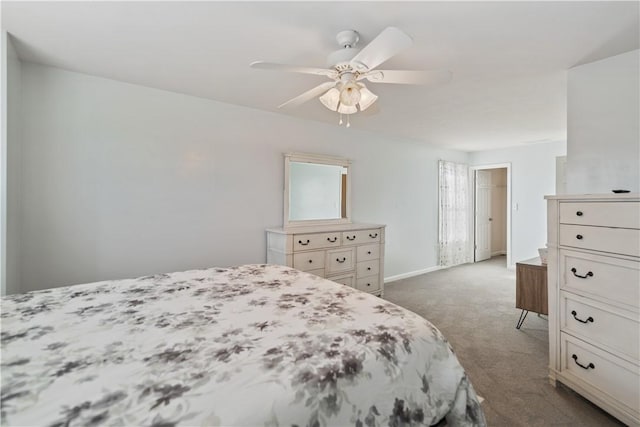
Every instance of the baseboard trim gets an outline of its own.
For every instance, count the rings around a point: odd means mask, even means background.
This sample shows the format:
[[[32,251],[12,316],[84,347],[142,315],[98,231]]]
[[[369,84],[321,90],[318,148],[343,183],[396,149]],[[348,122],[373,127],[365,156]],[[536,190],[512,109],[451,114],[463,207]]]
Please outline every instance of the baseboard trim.
[[[491,254],[492,258],[493,256],[506,255],[506,251],[494,251],[496,252],[492,252]]]
[[[423,269],[405,273],[384,278],[384,284],[408,278],[416,276],[446,268],[441,266],[435,266]]]

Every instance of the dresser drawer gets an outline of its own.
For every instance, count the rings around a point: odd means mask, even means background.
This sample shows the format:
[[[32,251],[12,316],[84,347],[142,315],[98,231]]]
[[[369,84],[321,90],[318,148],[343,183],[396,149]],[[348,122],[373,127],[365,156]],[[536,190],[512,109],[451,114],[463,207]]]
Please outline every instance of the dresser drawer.
[[[640,263],[636,261],[625,260],[616,258],[561,249],[559,259],[559,272],[560,288],[580,295],[597,298],[637,311],[640,299]]]
[[[297,253],[293,255],[293,267],[298,270],[307,271],[321,269],[324,267],[325,255],[325,251],[310,251],[312,252]]]
[[[363,291],[368,292],[376,292],[380,291],[379,276],[375,275],[377,276],[372,276],[361,278],[356,279],[356,288]]]
[[[333,233],[324,233],[302,234],[297,234],[293,235],[293,251],[299,251],[310,250],[324,248],[339,247],[341,244],[341,232],[335,232]]]
[[[559,211],[560,223],[567,224],[572,224],[615,227],[624,228],[640,228],[640,203],[636,202],[561,202],[559,205]]]
[[[352,273],[350,274],[335,276],[328,278],[329,280],[351,287],[355,287],[355,275]]]
[[[629,408],[637,414],[640,410],[640,375],[638,366],[625,361],[565,333],[561,333],[561,369],[565,375],[569,373],[612,397]]]
[[[339,273],[353,270],[355,262],[355,248],[348,248],[344,249],[334,249],[326,251],[326,259],[325,268],[327,276]]]
[[[369,261],[359,262],[356,265],[356,269],[357,277],[359,278],[373,275],[377,275],[379,272],[379,260],[373,260]]]
[[[561,292],[560,325],[561,330],[598,346],[605,346],[614,351],[619,352],[632,359],[638,360],[640,353],[640,322],[638,313],[627,312],[619,309],[565,292]]]
[[[379,259],[380,255],[380,244],[373,244],[369,245],[365,245],[356,247],[357,257],[357,262],[367,261],[370,260]]]
[[[625,255],[636,256],[640,256],[640,230],[630,229],[601,227],[561,224],[559,231],[559,239],[560,245]]]
[[[361,230],[345,232],[342,233],[342,245],[361,244],[377,242],[380,242],[381,234],[381,229],[369,229],[367,230]]]

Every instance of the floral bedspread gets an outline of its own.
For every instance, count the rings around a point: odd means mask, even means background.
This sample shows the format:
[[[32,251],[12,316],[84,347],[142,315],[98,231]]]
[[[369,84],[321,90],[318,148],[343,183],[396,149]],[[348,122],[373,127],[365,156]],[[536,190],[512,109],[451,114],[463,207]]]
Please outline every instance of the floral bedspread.
[[[446,340],[434,326],[418,315],[369,294],[283,266],[249,265],[232,268],[215,268],[72,286],[4,297],[1,304],[1,420],[3,425],[90,426],[114,425],[129,426],[383,426],[430,425],[445,419],[449,426],[485,425],[484,417],[473,388]]]

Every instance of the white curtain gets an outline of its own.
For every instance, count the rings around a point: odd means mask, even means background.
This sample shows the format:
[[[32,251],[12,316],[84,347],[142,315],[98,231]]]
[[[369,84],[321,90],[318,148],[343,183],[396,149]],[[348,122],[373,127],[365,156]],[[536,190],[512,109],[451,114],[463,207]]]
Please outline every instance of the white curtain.
[[[469,169],[467,165],[444,161],[439,161],[439,254],[441,266],[451,266],[465,263],[470,261],[470,209],[471,197],[470,190]]]

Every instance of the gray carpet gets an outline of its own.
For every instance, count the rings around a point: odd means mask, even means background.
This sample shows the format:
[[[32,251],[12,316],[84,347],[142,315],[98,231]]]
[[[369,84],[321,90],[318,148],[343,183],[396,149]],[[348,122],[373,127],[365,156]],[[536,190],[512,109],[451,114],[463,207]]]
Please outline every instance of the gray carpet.
[[[616,426],[622,424],[572,391],[561,386],[554,388],[548,383],[548,326],[546,318],[530,312],[520,331],[514,329],[521,311],[515,308],[515,271],[506,270],[505,257],[497,257],[488,261],[451,268],[391,283],[385,286],[385,298],[428,319],[447,337],[468,374],[478,394],[487,399],[482,403],[489,426]]]

